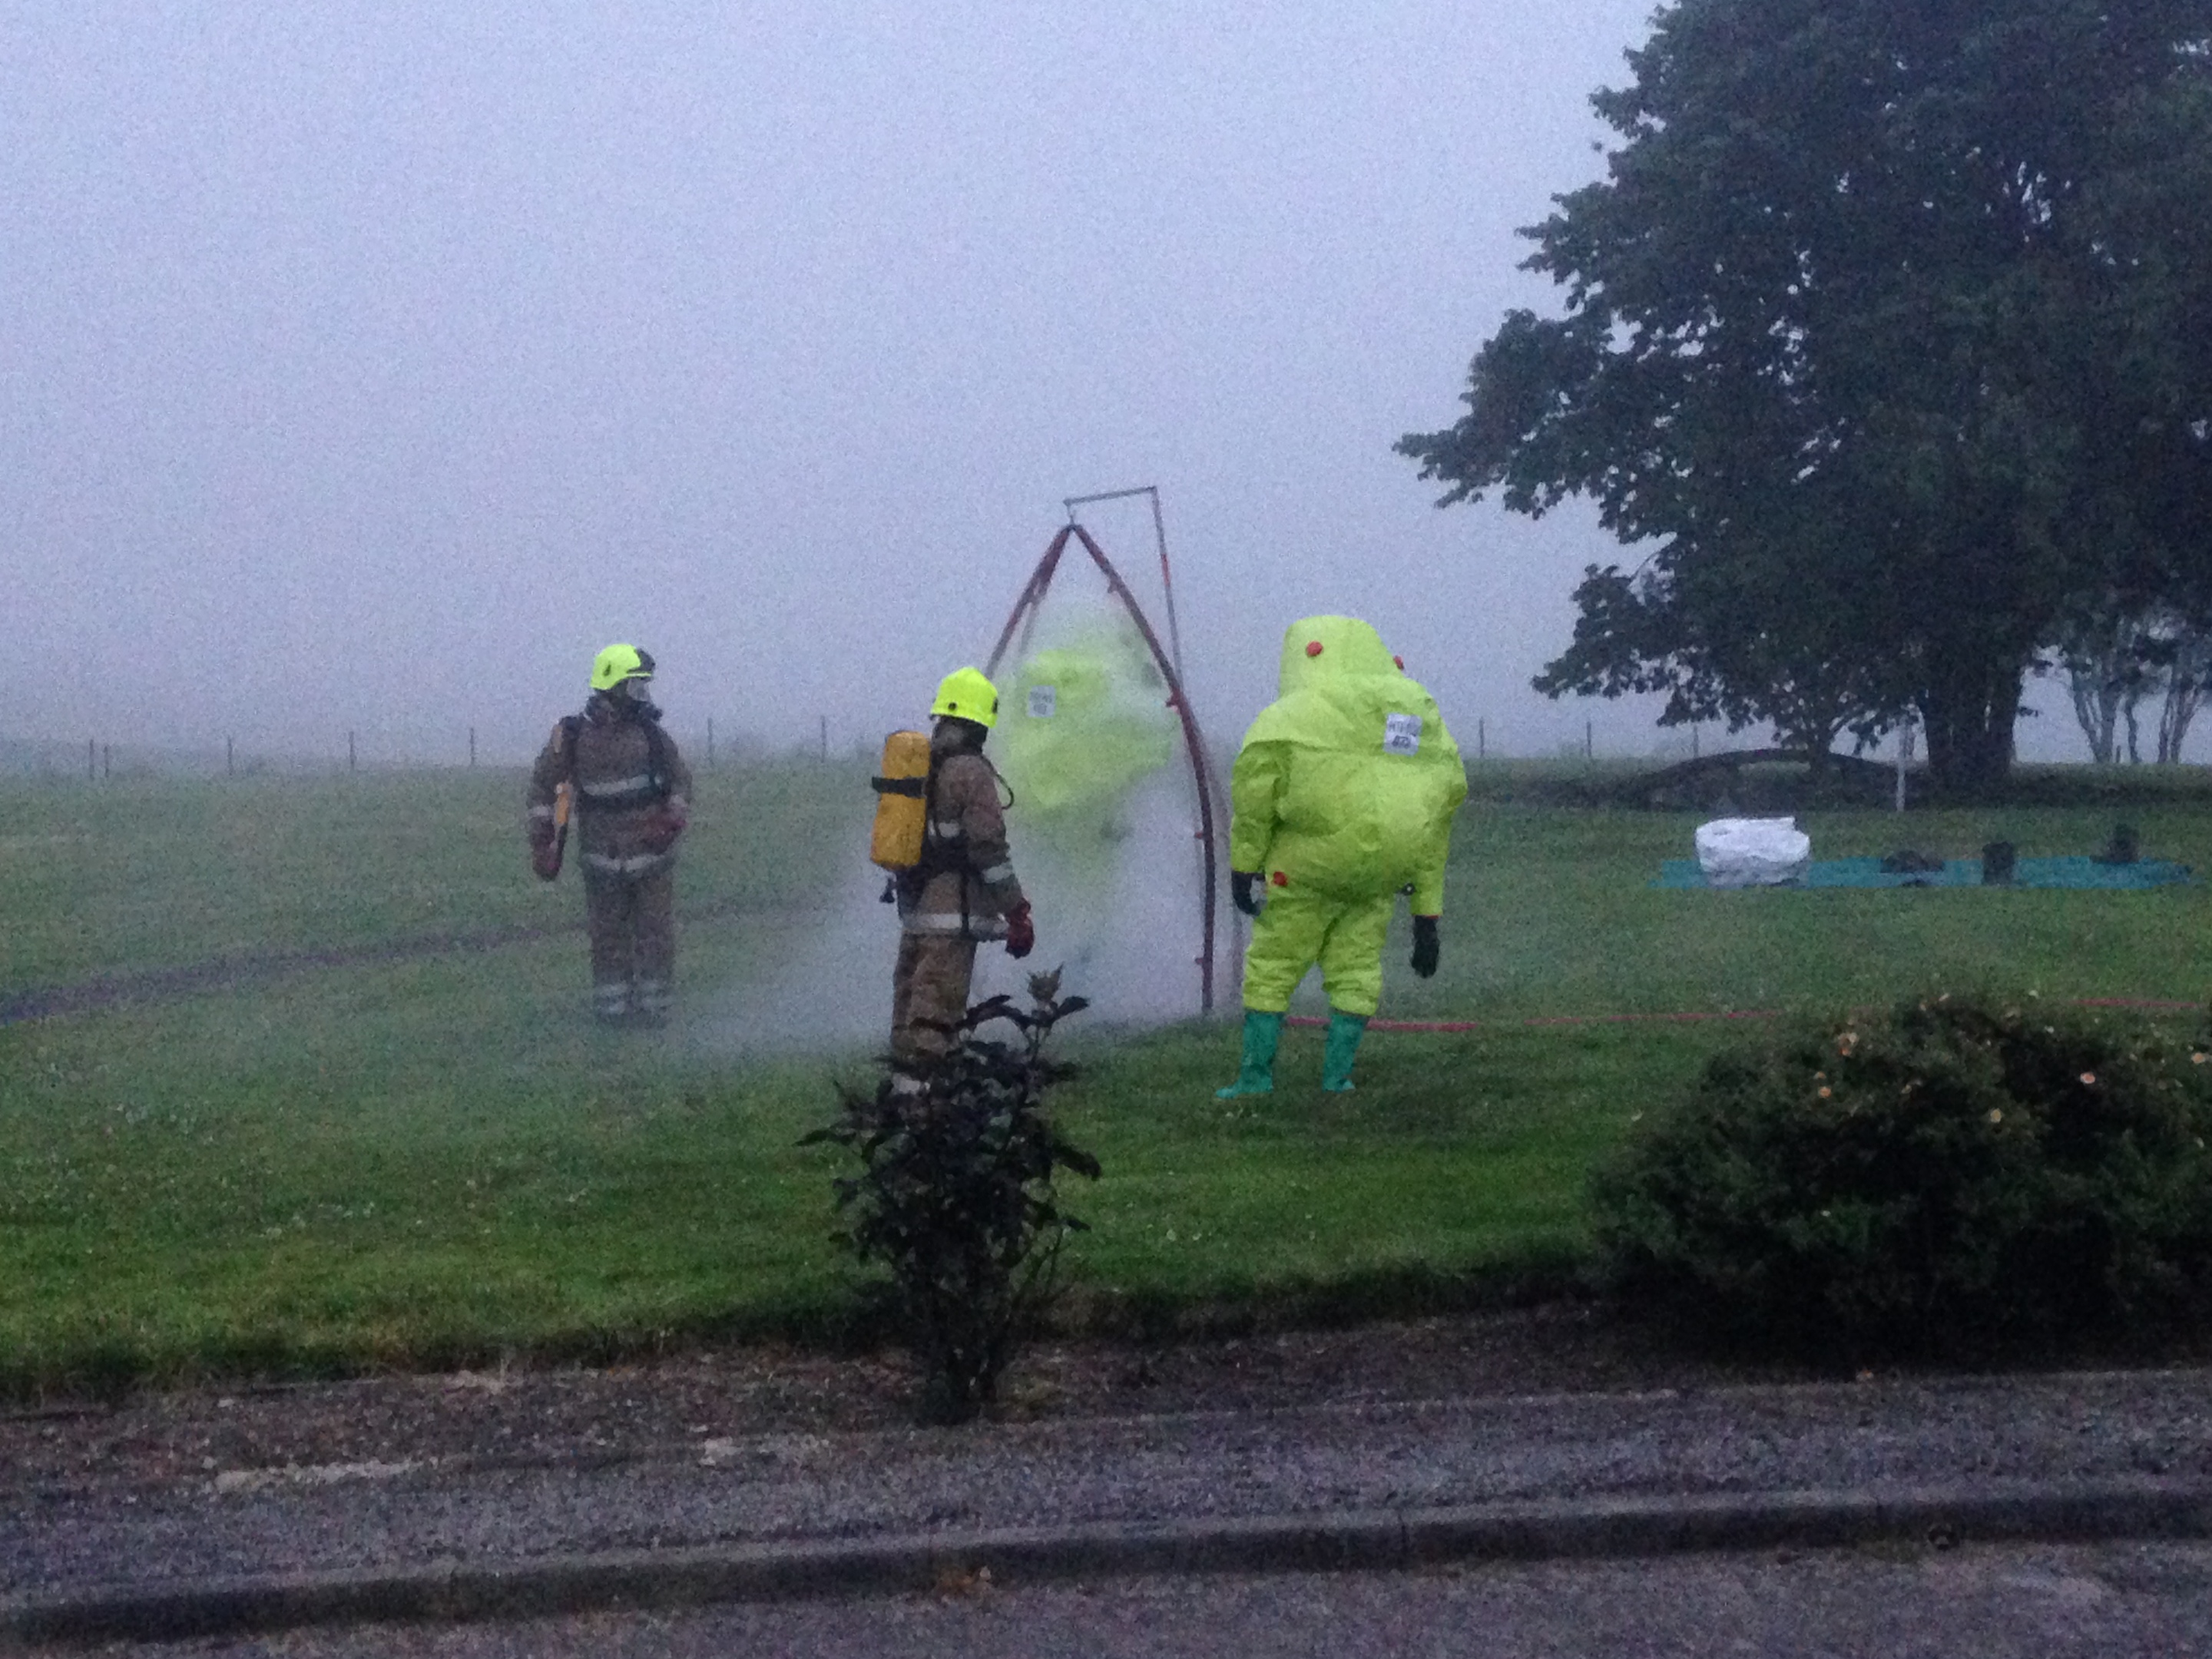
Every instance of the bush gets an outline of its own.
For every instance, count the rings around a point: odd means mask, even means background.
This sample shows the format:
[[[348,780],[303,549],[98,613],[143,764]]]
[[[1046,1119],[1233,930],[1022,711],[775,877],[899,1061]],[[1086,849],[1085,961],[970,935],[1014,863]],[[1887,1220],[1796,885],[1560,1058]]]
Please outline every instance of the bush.
[[[834,1142],[859,1157],[860,1174],[835,1182],[843,1243],[864,1262],[886,1271],[872,1292],[923,1368],[920,1416],[927,1422],[966,1422],[991,1401],[1021,1338],[1054,1297],[1059,1249],[1067,1232],[1084,1224],[1058,1208],[1053,1182],[1058,1169],[1097,1178],[1097,1161],[1060,1136],[1042,1103],[1046,1090],[1073,1075],[1073,1067],[1042,1056],[1042,1045],[1057,1022],[1088,1005],[1083,998],[1056,1000],[1058,972],[1031,977],[1032,1007],[1022,1011],[1003,995],[970,1007],[955,1030],[953,1047],[941,1060],[906,1076],[886,1077],[872,1094],[841,1087],[842,1116],[801,1143]],[[1018,1044],[979,1036],[980,1028],[1004,1020],[1023,1033]]]
[[[1719,1055],[1685,1099],[1648,1121],[1595,1182],[1596,1229],[1607,1276],[1616,1290],[1707,1336],[1737,1346],[1831,1358],[1989,1358],[2088,1346],[2161,1344],[2212,1325],[2212,1052],[2145,1025],[2057,1013],[2037,1004],[1936,996],[1904,1002],[1887,1016],[1806,1027],[1765,1048]]]

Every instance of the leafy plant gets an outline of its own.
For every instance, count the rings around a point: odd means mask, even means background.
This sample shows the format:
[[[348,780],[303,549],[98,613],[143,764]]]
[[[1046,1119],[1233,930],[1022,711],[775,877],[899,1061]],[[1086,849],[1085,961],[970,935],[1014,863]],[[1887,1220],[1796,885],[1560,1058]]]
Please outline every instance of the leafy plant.
[[[2006,1004],[1945,995],[1906,1000],[1886,1017],[1844,1019],[1804,1029],[1768,1048],[1717,1055],[1687,1097],[1644,1125],[1596,1181],[1597,1235],[1613,1283],[1626,1294],[1715,1338],[1795,1352],[1980,1358],[2095,1342],[2158,1342],[2212,1323],[2212,1053],[2144,1025],[2058,1013],[2029,998]]]
[[[884,1078],[872,1093],[842,1086],[839,1120],[805,1136],[800,1144],[835,1143],[856,1155],[861,1170],[834,1183],[842,1241],[861,1261],[887,1273],[874,1291],[923,1367],[920,1416],[933,1423],[966,1422],[990,1402],[1022,1336],[1055,1295],[1059,1251],[1066,1234],[1085,1225],[1059,1208],[1053,1182],[1062,1168],[1096,1180],[1098,1162],[1060,1135],[1042,1103],[1047,1090],[1074,1075],[1072,1066],[1043,1056],[1042,1047],[1057,1022],[1088,1006],[1085,998],[1058,999],[1058,971],[1030,977],[1028,1010],[1000,995],[970,1007],[952,1030],[953,1045],[939,1060]],[[1013,1043],[983,1037],[983,1027],[1010,1022],[1021,1034]]]

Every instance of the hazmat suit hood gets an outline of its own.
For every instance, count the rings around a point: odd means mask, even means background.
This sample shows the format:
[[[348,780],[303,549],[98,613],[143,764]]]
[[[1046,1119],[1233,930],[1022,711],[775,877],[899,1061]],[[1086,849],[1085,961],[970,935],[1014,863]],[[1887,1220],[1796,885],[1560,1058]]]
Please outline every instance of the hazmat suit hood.
[[[1318,616],[1294,623],[1285,633],[1280,655],[1278,696],[1287,697],[1326,681],[1354,675],[1400,675],[1402,672],[1372,625],[1360,619],[1339,616]]]

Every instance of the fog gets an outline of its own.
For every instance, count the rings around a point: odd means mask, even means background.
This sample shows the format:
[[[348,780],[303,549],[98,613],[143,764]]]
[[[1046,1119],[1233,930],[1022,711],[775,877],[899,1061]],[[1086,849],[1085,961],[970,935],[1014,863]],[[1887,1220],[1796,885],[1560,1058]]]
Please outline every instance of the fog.
[[[771,745],[865,743],[915,715],[940,672],[981,656],[1071,495],[1152,483],[1161,490],[1197,705],[1220,746],[1268,699],[1275,641],[1294,617],[1337,610],[1370,617],[1463,731],[1482,722],[1493,751],[1541,755],[1591,735],[1601,753],[1646,753],[1658,742],[1649,704],[1545,702],[1528,679],[1567,639],[1581,565],[1616,555],[1584,510],[1530,523],[1487,507],[1442,513],[1392,442],[1455,419],[1469,356],[1510,306],[1555,304],[1513,233],[1601,167],[1587,94],[1622,79],[1650,0],[1394,0],[1091,8],[877,0],[738,7],[681,0],[455,0],[450,4],[0,1],[0,590],[14,680],[0,738],[249,752],[410,762],[520,759],[580,696],[591,653],[618,637],[655,651],[672,727],[696,743],[708,721]],[[1146,507],[1100,507],[1085,520],[1158,599]],[[2076,750],[2069,720],[2049,720],[2022,737]]]
[[[1026,1006],[1032,973],[1063,969],[1062,992],[1089,1001],[1085,1027],[1146,1025],[1199,1014],[1209,982],[1217,1008],[1236,1003],[1243,933],[1228,898],[1226,867],[1216,866],[1215,930],[1207,975],[1202,823],[1195,772],[1142,642],[1091,569],[1066,568],[1020,635],[1000,678],[1006,696],[996,732],[984,750],[998,772],[1008,836],[1024,890],[1041,920],[1037,951],[1018,962],[994,945],[978,951],[974,997],[1006,994]],[[894,927],[883,872],[861,865],[838,882],[824,911],[775,946],[773,975],[745,975],[711,996],[694,1035],[709,1050],[774,1053],[881,1042],[884,984],[853,973],[853,963],[882,958]],[[858,847],[867,838],[866,807],[857,803],[843,842]],[[1024,683],[1053,687],[1033,708],[1018,690]],[[1093,764],[1109,750],[1118,765]]]
[[[1030,957],[1016,962],[995,944],[977,950],[971,1000],[1005,993],[1026,1007],[1030,975],[1063,969],[1062,994],[1088,1000],[1082,1028],[1140,1026],[1194,1017],[1200,1012],[1201,866],[1191,836],[1194,810],[1192,786],[1178,767],[1151,781],[1125,804],[1120,855],[1097,878],[1079,878],[1024,834],[1018,810],[1009,825],[1024,886],[1040,917],[1040,943]],[[862,868],[839,880],[823,909],[770,941],[775,967],[702,992],[700,1011],[686,1024],[690,1040],[709,1053],[769,1055],[881,1047],[886,1038],[896,924],[891,909],[877,900],[883,876]],[[1233,1009],[1238,999],[1237,946],[1224,870],[1217,901],[1217,939],[1212,984],[1216,1010]],[[857,813],[848,842],[866,841],[866,819]]]

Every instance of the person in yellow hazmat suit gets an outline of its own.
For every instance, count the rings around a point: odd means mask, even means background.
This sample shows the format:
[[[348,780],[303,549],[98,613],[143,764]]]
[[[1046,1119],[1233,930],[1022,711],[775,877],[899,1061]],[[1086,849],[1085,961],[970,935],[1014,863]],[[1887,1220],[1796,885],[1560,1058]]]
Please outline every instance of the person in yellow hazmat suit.
[[[1380,1001],[1382,950],[1397,893],[1410,888],[1415,933],[1412,966],[1424,978],[1436,972],[1449,828],[1468,788],[1460,754],[1429,692],[1406,675],[1372,625],[1352,617],[1323,616],[1296,622],[1284,636],[1278,696],[1249,729],[1231,771],[1231,894],[1240,910],[1255,918],[1244,966],[1242,1064],[1236,1082],[1217,1092],[1224,1098],[1271,1092],[1275,1052],[1290,997],[1310,967],[1320,965],[1331,1012],[1325,1050],[1323,1088],[1346,1092],[1361,1038]]]
[[[1027,834],[1065,866],[1063,874],[1086,886],[1111,882],[1121,841],[1129,835],[1128,804],[1147,778],[1173,758],[1176,724],[1159,674],[1142,655],[1143,645],[1132,631],[1097,627],[1029,658],[1020,668],[1007,696],[1008,718],[995,736],[1000,769],[1020,802],[1019,815]]]

